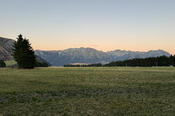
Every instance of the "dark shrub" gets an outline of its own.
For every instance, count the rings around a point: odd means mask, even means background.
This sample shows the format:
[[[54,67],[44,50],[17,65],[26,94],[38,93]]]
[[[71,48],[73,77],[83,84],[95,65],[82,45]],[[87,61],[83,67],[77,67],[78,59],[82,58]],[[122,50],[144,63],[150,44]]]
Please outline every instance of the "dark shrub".
[[[2,60],[0,60],[0,67],[6,67],[6,65],[4,61]]]

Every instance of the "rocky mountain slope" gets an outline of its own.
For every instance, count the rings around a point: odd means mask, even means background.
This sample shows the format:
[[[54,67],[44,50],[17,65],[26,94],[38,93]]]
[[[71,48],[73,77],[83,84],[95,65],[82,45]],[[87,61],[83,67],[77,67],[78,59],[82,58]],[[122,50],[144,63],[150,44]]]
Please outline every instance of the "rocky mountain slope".
[[[13,59],[12,55],[12,51],[13,45],[15,41],[11,39],[4,38],[0,37],[0,60],[12,60]]]
[[[162,50],[151,50],[147,52],[137,52],[121,50],[117,50],[106,52],[101,51],[91,48],[85,48],[81,47],[83,48],[72,48],[64,50],[54,51],[46,51],[36,50],[35,53],[39,56],[47,61],[52,65],[57,66],[61,66],[72,63],[90,63],[88,64],[95,63],[107,63],[112,61],[127,60],[127,59],[140,58],[154,57],[166,55],[164,56],[169,56],[171,55],[167,52]]]

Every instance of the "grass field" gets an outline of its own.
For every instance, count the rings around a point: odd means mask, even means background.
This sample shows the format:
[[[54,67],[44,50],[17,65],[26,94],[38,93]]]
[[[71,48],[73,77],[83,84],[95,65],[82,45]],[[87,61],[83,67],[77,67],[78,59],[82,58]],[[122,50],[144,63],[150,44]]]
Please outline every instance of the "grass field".
[[[33,70],[28,70],[14,69],[6,68],[0,69],[0,114],[9,115],[14,115],[18,116],[22,115],[33,116],[37,116],[41,115],[46,116],[52,116],[56,115],[61,116],[80,116],[127,116],[175,116],[175,68],[171,67],[147,68],[138,68],[115,67],[105,68],[37,68]]]
[[[14,60],[8,60],[10,61],[5,61],[5,63],[7,67],[12,66],[17,64],[18,63]]]

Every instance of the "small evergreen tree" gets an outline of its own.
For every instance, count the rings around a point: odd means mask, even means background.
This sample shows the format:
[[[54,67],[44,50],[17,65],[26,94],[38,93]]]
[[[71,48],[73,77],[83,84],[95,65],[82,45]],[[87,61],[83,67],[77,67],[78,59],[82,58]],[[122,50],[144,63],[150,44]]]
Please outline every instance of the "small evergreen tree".
[[[17,39],[17,40],[14,44],[14,50],[13,54],[14,58],[15,59],[17,63],[19,68],[24,68],[31,69],[35,67],[35,62],[36,62],[35,58],[34,51],[31,46],[31,44],[30,44],[28,39],[24,39],[21,34],[20,34]]]
[[[0,67],[6,67],[6,65],[4,61],[2,60],[0,60]]]

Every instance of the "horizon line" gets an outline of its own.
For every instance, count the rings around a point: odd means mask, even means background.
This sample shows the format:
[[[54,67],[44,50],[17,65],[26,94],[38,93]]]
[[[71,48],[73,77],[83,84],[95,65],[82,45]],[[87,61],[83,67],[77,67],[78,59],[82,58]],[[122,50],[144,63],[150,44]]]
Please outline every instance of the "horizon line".
[[[135,50],[123,49],[119,49],[105,50],[100,49],[91,47],[85,47],[81,46],[83,47],[73,47],[61,49],[37,49],[39,48],[33,50],[47,51],[63,51],[69,49],[74,49],[78,48],[76,49],[81,48],[89,48],[104,52],[109,52],[118,50],[123,51],[127,51],[130,52],[128,51],[133,52],[143,52],[156,51],[161,50],[170,54],[172,55],[174,54],[166,50],[158,48],[159,49],[155,49],[143,50]],[[16,41],[16,40],[11,38],[5,37],[0,36],[1,38],[10,39]],[[26,38],[25,36],[24,38]],[[33,48],[35,48],[34,46]]]
[[[109,50],[105,51],[105,50],[98,49],[91,47],[74,47],[76,48],[71,47],[69,48],[64,49],[52,50],[47,50],[43,49],[45,50],[41,49],[37,49],[34,51],[62,51],[70,49],[78,49],[83,48],[88,49],[86,48],[94,49],[98,51],[107,52],[115,51],[119,50],[122,51],[135,52],[144,52],[155,51],[159,51],[160,50],[166,52],[170,54],[168,51],[161,49],[152,49],[143,51],[139,50],[141,51],[138,50],[134,51],[136,50],[131,50],[121,49],[117,49]]]

